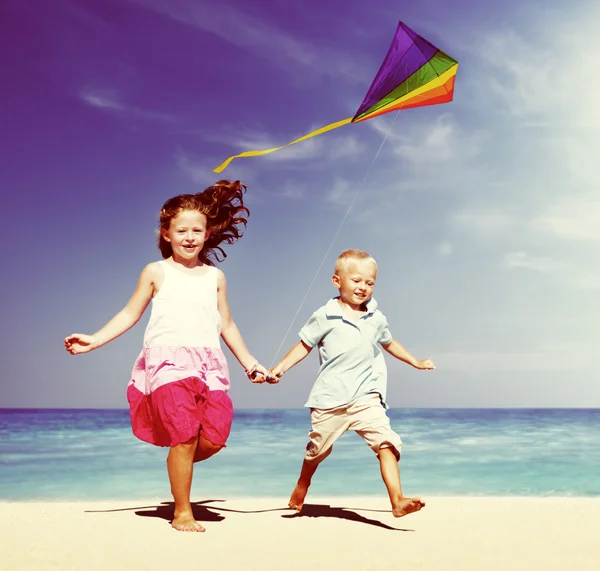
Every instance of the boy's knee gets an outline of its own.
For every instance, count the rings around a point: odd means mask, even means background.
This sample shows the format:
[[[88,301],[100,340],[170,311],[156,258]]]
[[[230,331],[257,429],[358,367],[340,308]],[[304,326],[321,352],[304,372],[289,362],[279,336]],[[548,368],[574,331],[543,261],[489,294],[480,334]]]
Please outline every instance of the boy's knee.
[[[330,455],[332,451],[332,447],[326,448],[327,449],[320,448],[311,440],[307,445],[304,460],[308,463],[312,465],[319,464]]]
[[[379,458],[381,451],[388,450],[395,455],[396,461],[400,461],[401,449],[401,444],[394,444],[385,442],[381,444],[375,452]]]
[[[399,462],[402,448],[402,440],[398,434],[391,430],[387,430],[377,433],[364,435],[365,440],[374,453],[379,457],[382,450],[390,450],[394,455],[397,461]]]

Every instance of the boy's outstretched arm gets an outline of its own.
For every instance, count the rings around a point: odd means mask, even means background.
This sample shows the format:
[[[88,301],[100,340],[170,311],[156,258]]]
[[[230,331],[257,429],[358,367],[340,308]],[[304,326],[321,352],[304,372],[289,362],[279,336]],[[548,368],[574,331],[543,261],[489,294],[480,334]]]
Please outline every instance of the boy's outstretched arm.
[[[301,341],[300,341],[290,349],[290,350],[285,356],[276,366],[272,368],[270,372],[272,376],[279,380],[282,375],[306,357],[311,351],[313,348]]]
[[[435,365],[430,359],[418,360],[396,340],[394,338],[390,343],[382,346],[387,352],[396,358],[418,369],[423,370],[427,369],[431,370],[435,369]]]

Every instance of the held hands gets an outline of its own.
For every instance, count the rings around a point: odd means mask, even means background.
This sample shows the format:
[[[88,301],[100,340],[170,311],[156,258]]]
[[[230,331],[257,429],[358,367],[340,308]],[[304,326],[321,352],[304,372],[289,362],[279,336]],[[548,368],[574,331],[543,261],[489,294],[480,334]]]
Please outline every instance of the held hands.
[[[98,348],[98,341],[95,336],[83,334],[75,333],[65,338],[64,345],[67,351],[72,355],[86,353]]]
[[[270,370],[268,370],[257,362],[251,369],[245,371],[246,376],[250,379],[251,382],[259,384],[266,382],[270,384],[278,384],[283,373],[279,365]]]
[[[260,363],[256,362],[251,368],[245,371],[245,373],[249,380],[253,383],[260,384],[265,382],[265,381],[270,383],[273,382],[270,372],[263,366]]]
[[[280,363],[269,371],[270,375],[270,379],[266,380],[271,384],[275,384],[279,383],[280,380],[284,373],[283,368]]]
[[[417,361],[415,367],[420,370],[434,370],[435,366],[432,360],[430,359],[423,359],[425,360],[421,360]]]

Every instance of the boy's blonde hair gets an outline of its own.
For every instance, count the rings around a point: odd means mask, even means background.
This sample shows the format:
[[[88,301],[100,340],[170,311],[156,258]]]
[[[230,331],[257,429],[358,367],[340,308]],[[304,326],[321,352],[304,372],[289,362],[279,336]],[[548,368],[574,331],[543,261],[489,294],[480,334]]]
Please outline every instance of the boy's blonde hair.
[[[360,261],[369,260],[373,262],[377,269],[377,264],[375,260],[371,255],[366,252],[359,250],[354,249],[350,249],[341,253],[338,257],[336,261],[334,273],[337,275],[344,270],[345,270],[349,263],[353,261]]]

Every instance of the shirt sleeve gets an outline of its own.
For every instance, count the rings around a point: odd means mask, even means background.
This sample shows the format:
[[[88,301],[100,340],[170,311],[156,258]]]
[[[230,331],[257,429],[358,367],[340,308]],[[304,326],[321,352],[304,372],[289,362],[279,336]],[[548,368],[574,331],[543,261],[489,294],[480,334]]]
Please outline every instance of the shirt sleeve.
[[[310,347],[316,346],[322,338],[324,334],[323,323],[323,317],[321,316],[319,311],[316,311],[309,319],[300,331],[299,336],[304,343]]]
[[[379,335],[378,342],[382,345],[386,345],[392,342],[393,338],[386,318],[382,315],[382,323],[379,330]]]

